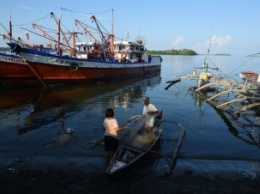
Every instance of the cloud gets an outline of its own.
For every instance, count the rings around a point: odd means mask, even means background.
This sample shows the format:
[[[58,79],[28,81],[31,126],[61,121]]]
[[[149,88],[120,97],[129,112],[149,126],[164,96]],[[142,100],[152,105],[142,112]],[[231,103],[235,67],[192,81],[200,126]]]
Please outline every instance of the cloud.
[[[224,51],[229,45],[231,41],[231,37],[230,35],[220,36],[213,35],[211,38],[211,46],[210,44],[210,41],[210,40],[208,40],[203,43],[199,43],[196,45],[195,46],[195,50],[198,50],[198,52],[203,52],[208,50],[208,49],[212,50],[212,49],[218,52]],[[210,45],[210,48],[209,49],[209,45]]]
[[[177,47],[178,48],[180,44],[184,41],[184,37],[180,35],[181,36],[177,36],[172,43],[173,48],[174,47]]]
[[[212,36],[211,40],[211,44],[218,47],[224,47],[228,45],[229,45],[229,44],[231,40],[231,36],[229,35],[223,36],[219,36],[219,37],[215,35],[213,36]],[[208,42],[209,44],[209,41]]]
[[[26,6],[22,6],[22,9],[31,10],[31,8]]]

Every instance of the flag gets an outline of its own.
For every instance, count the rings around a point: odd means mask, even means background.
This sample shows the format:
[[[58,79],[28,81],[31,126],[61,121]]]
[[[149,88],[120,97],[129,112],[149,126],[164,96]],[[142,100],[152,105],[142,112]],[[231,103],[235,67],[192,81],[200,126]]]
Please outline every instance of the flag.
[[[27,30],[26,33],[26,39],[29,40],[29,34]]]

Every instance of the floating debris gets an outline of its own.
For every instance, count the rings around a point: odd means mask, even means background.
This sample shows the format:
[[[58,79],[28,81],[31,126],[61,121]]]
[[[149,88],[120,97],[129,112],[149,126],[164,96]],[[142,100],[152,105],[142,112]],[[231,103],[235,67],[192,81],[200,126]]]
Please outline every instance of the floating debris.
[[[67,134],[71,134],[75,132],[74,131],[72,128],[67,128],[66,131]]]
[[[13,167],[8,168],[8,170],[13,174],[19,173],[19,171]]]

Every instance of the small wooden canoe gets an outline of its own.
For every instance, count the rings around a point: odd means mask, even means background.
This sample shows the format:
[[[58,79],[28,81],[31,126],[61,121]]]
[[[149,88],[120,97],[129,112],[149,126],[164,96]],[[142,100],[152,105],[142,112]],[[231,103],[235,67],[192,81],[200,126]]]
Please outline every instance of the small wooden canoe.
[[[106,171],[107,174],[110,175],[114,174],[122,170],[127,168],[138,161],[140,159],[145,155],[154,147],[156,143],[159,139],[162,133],[163,129],[160,128],[160,127],[162,120],[162,110],[157,116],[155,122],[155,126],[152,133],[143,128],[138,131],[139,132],[135,134],[135,136],[131,138],[131,144],[121,144],[114,155]]]

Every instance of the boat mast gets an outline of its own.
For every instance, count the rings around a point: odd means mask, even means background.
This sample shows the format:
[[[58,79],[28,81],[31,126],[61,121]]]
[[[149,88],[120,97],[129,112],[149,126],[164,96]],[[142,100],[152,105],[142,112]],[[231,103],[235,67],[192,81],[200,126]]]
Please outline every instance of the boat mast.
[[[60,43],[60,26],[61,12],[59,17],[58,24],[58,41],[57,45],[58,43],[57,48],[57,52],[59,56],[61,56],[61,52]]]
[[[12,28],[11,15],[11,10],[10,8],[10,13],[8,14],[10,14],[9,18],[10,16],[9,23],[9,31],[10,41],[11,43],[12,32]]]
[[[94,21],[97,27],[99,33],[101,37],[102,48],[102,52],[104,56],[106,59],[107,60],[108,60],[107,58],[108,48],[109,50],[109,45],[108,41],[107,41],[105,36],[100,27],[95,16],[93,16],[95,15],[91,16],[92,21]]]
[[[203,68],[205,68],[205,71],[208,72],[208,68],[210,68],[208,66],[207,59],[210,53],[210,49],[212,40],[212,37],[213,29],[212,29],[210,37],[209,44],[207,51],[207,55],[205,60],[203,64]]]
[[[112,33],[110,36],[110,52],[113,56],[114,54],[114,13],[112,8],[112,31],[111,29]]]
[[[59,31],[61,35],[62,33],[63,38],[65,41],[67,46],[70,47],[69,41],[68,40],[65,35],[65,34],[61,28],[62,27],[59,27],[60,31]],[[52,18],[54,18],[55,21],[58,26],[60,26],[60,19],[61,18],[57,19],[54,13],[52,12],[50,13]]]

